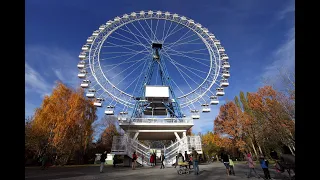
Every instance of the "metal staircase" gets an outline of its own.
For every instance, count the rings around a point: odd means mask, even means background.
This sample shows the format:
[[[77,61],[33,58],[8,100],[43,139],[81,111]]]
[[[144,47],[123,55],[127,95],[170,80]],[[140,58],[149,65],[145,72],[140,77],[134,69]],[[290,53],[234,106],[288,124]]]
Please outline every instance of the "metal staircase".
[[[126,134],[122,136],[114,136],[113,138],[113,142],[112,146],[111,153],[118,155],[126,155],[131,158],[134,151],[135,151],[138,157],[137,161],[139,164],[146,165],[150,165],[150,147],[148,147],[144,145],[137,140],[135,140],[131,138]],[[201,141],[201,140],[200,136],[185,136],[179,140],[169,146],[164,148],[165,162],[166,165],[171,165],[175,163],[176,159],[177,152],[180,153],[184,154],[186,150],[188,154],[191,153],[191,148],[194,147],[196,151],[197,150],[199,154],[202,154]]]

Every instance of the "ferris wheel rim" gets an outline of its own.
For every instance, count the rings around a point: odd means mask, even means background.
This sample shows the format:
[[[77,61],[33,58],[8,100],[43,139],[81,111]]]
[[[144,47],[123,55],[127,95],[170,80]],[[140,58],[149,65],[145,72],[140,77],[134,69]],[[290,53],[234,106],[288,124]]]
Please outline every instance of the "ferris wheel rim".
[[[201,88],[203,88],[204,83],[207,83],[208,78],[211,73],[214,74],[214,79],[205,90],[202,94],[192,100],[185,102],[180,105],[184,107],[201,99],[211,88],[215,83],[219,75],[221,60],[220,53],[217,53],[217,48],[212,39],[210,39],[212,45],[208,43],[208,38],[206,39],[192,28],[189,27],[183,24],[178,21],[173,20],[175,19],[162,18],[151,16],[152,17],[137,18],[126,22],[112,29],[107,35],[103,36],[93,53],[97,53],[99,57],[101,50],[101,48],[104,42],[108,37],[110,35],[115,31],[124,25],[132,23],[136,21],[142,20],[153,19],[159,19],[173,22],[183,26],[191,30],[200,37],[202,42],[204,43],[210,54],[210,68],[206,77],[200,85],[189,92],[177,97],[178,100],[184,98],[189,95]],[[96,74],[95,69],[92,64],[94,61],[91,62],[91,53],[94,48],[90,45],[89,56],[89,65],[93,76],[99,85],[104,89],[107,94],[113,98],[118,102],[125,105],[132,105],[134,104],[121,99],[110,92],[101,84]],[[105,76],[104,72],[101,67],[100,63],[100,59],[98,56],[98,66],[104,78],[112,87],[116,89],[123,94],[131,98],[134,98],[134,96],[130,94],[125,92],[116,86]],[[216,67],[213,72],[212,68],[213,61],[212,56],[217,59],[215,61]],[[94,44],[97,39],[96,37],[92,44]],[[104,30],[98,33],[100,35]],[[215,46],[213,50],[211,45]],[[186,18],[187,21],[192,19]],[[205,33],[209,36],[208,32]],[[196,22],[193,23],[196,24]],[[217,63],[218,60],[218,65]]]

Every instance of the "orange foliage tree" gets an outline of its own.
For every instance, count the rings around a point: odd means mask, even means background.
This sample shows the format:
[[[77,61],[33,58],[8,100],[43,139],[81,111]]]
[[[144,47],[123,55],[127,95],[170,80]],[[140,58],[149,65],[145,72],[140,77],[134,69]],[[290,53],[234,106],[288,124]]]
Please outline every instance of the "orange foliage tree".
[[[43,152],[52,153],[54,152],[57,156],[57,160],[62,164],[65,164],[72,156],[77,151],[83,155],[92,139],[93,130],[91,125],[96,119],[96,108],[93,104],[92,100],[85,98],[83,89],[73,90],[61,83],[59,81],[50,96],[45,96],[41,107],[36,109],[33,121],[31,123],[31,129],[29,133],[33,138],[27,140],[33,140],[31,144],[37,147],[38,155],[42,154]]]
[[[242,112],[236,105],[234,102],[230,101],[220,107],[220,111],[218,116],[217,117],[214,121],[214,132],[220,135],[220,137],[223,136],[226,138],[222,138],[223,146],[231,148],[231,149],[236,148],[242,152],[245,150],[245,143],[243,139],[244,134],[243,130],[244,122],[244,116]]]

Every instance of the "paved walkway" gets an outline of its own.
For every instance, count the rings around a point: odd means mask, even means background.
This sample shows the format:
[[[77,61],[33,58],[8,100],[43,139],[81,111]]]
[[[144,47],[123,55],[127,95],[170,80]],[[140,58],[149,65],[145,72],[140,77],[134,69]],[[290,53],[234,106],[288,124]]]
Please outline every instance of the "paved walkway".
[[[118,180],[130,180],[134,179],[145,180],[161,180],[165,179],[184,180],[194,179],[207,180],[240,180],[247,179],[246,174],[248,171],[247,166],[243,164],[236,164],[234,169],[235,169],[236,176],[227,176],[225,168],[223,164],[218,162],[208,164],[199,164],[200,171],[199,175],[194,175],[192,171],[191,174],[178,175],[177,170],[179,168],[169,167],[160,170],[160,166],[152,167],[139,167],[134,170],[128,167],[121,167],[121,166],[114,168],[110,165],[105,166],[104,173],[99,173],[99,166],[97,165],[80,166],[70,167],[51,167],[46,170],[42,170],[38,167],[25,167],[25,180],[47,180],[51,179],[70,180],[103,180],[107,179]],[[285,172],[281,174],[276,173],[273,168],[270,168],[271,177],[278,180],[285,180],[289,179],[287,173]],[[262,177],[263,177],[263,173],[262,169],[258,166],[257,173]],[[251,180],[256,180],[258,178],[252,177]],[[259,179],[262,180],[263,178]]]

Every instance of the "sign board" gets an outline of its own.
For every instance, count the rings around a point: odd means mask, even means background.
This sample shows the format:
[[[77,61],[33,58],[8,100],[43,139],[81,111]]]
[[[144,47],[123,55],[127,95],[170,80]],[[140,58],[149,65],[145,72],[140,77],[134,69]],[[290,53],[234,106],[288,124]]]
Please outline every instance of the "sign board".
[[[145,97],[150,98],[169,98],[169,87],[167,86],[146,86],[145,89]]]

